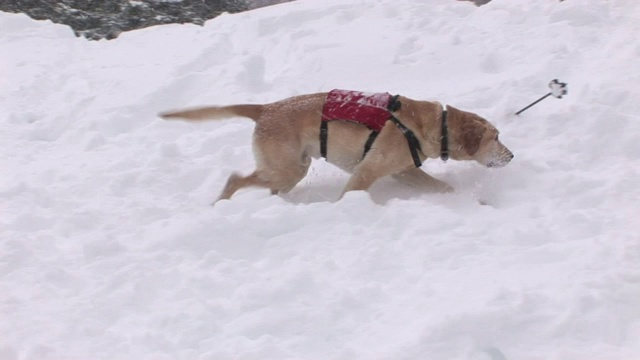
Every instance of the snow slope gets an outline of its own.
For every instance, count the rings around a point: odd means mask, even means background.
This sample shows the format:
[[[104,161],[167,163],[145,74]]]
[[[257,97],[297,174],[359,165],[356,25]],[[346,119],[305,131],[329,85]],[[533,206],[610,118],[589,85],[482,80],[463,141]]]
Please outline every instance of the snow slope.
[[[479,9],[467,2],[436,0],[311,1],[307,0],[216,18],[203,27],[171,25],[127,33],[113,41],[86,42],[65,27],[0,12],[0,261],[0,359],[364,359],[581,360],[640,359],[640,61],[640,4],[635,0],[495,0]],[[252,122],[239,119],[199,125],[161,121],[156,112],[194,105],[273,101],[293,95],[334,88],[398,93],[419,99],[436,100],[478,113],[494,122],[516,157],[506,169],[490,170],[471,163],[430,161],[423,168],[457,188],[454,195],[424,195],[389,180],[379,181],[369,194],[357,191],[336,202],[347,176],[332,166],[318,160],[303,183],[282,198],[262,190],[247,190],[213,208],[209,206],[231,171],[249,172],[253,165],[250,144]],[[569,83],[569,95],[562,100],[548,99],[516,118],[513,113],[547,92],[547,84],[553,77]]]

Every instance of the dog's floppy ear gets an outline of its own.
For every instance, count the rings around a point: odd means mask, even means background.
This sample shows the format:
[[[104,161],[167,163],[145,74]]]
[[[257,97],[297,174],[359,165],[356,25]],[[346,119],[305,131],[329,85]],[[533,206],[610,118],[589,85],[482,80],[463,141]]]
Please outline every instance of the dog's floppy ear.
[[[464,149],[468,155],[473,155],[479,150],[482,139],[484,135],[487,130],[481,123],[468,114],[463,114],[463,123],[461,136],[462,140],[462,144]]]
[[[473,114],[457,109],[451,106],[447,106],[448,111],[451,119],[451,126],[455,122],[458,130],[457,133],[456,140],[462,147],[467,154],[471,156],[475,154],[479,150],[482,139],[487,129],[483,126],[482,122],[475,118]]]

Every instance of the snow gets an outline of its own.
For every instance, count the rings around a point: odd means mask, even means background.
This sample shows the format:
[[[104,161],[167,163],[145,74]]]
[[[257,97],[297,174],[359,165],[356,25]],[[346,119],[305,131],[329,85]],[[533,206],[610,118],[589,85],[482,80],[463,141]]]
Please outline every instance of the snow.
[[[640,4],[635,0],[495,0],[479,9],[467,2],[440,0],[313,1],[307,0],[212,19],[204,26],[168,25],[126,33],[114,41],[86,42],[66,27],[0,12],[0,245],[0,359],[344,359],[603,360],[640,358],[640,71]],[[355,192],[336,202],[348,176],[324,161],[315,162],[309,175],[289,194],[279,197],[257,189],[243,191],[230,200],[210,207],[231,171],[252,171],[251,121],[238,119],[204,124],[164,122],[155,115],[160,111],[204,104],[259,103],[336,88],[396,93],[418,99],[441,101],[486,117],[500,129],[503,142],[515,153],[515,160],[503,169],[487,169],[473,163],[428,161],[423,168],[456,188],[455,194],[421,194],[385,178],[367,192]],[[513,113],[548,92],[547,83],[556,78],[569,84],[569,94],[561,99],[549,98],[517,117]]]

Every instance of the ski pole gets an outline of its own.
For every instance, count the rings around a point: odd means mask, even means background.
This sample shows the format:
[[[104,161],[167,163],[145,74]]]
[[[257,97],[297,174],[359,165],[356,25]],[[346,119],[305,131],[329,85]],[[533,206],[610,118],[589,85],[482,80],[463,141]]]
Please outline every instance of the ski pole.
[[[556,79],[554,79],[548,85],[551,91],[542,97],[515,113],[517,115],[518,115],[528,109],[550,96],[557,97],[555,98],[561,99],[564,94],[565,96],[568,92],[567,87],[567,83],[560,82]]]

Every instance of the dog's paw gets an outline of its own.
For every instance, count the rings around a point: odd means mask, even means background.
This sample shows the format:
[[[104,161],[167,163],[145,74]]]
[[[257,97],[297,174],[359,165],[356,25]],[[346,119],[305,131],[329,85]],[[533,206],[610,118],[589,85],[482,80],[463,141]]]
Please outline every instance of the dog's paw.
[[[442,193],[451,193],[455,192],[455,189],[451,186],[445,183],[441,183],[435,188],[435,192]]]

